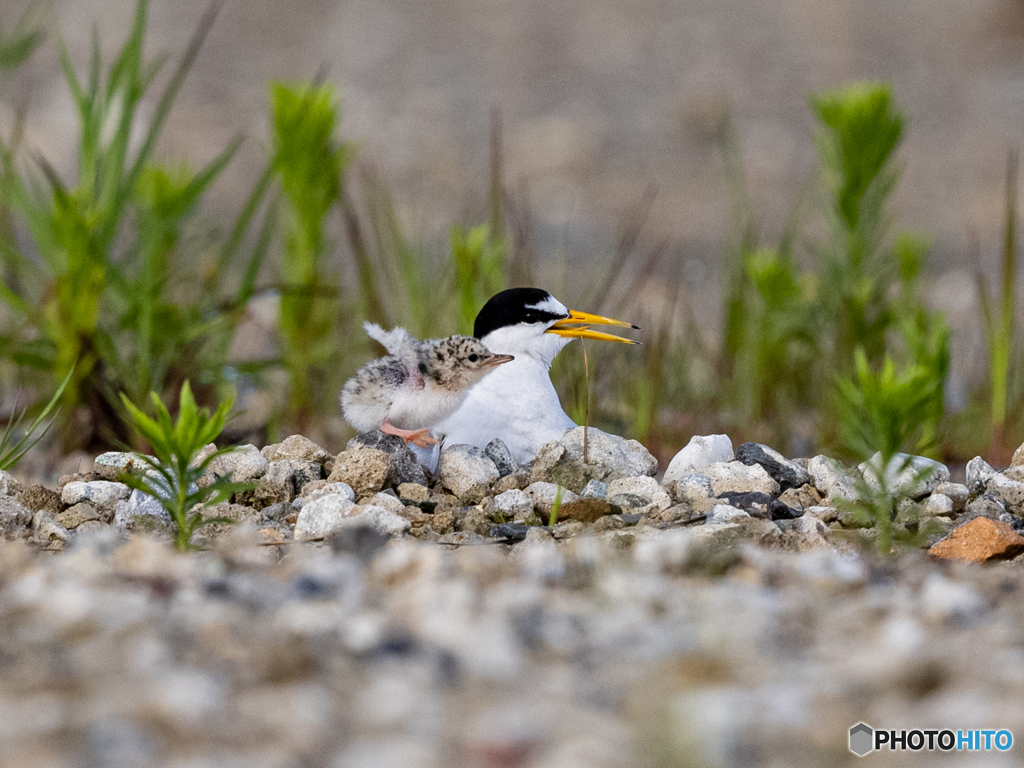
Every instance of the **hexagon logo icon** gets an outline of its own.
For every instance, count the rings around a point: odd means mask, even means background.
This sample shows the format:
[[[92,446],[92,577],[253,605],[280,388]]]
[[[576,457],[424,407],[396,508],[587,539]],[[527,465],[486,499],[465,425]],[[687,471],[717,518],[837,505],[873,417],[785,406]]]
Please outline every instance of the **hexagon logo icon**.
[[[850,728],[849,733],[849,750],[857,756],[862,757],[873,751],[873,729],[865,723],[861,722]]]

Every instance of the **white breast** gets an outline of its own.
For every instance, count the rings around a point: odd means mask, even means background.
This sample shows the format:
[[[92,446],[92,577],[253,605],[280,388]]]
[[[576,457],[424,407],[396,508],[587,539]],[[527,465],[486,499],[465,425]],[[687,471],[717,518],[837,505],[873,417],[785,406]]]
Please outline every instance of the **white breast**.
[[[455,413],[435,426],[434,433],[444,437],[444,445],[467,444],[483,448],[496,437],[506,443],[516,461],[523,463],[533,460],[539,447],[545,443],[560,439],[565,430],[576,426],[561,407],[558,397],[551,383],[547,362],[519,353],[513,361],[501,366],[469,390],[465,400]]]

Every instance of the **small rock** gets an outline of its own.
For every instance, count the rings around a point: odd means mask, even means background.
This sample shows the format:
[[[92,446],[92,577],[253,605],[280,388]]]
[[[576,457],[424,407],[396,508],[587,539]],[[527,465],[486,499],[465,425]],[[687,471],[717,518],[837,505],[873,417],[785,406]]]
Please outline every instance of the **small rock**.
[[[950,497],[938,492],[934,492],[928,497],[923,504],[921,510],[922,517],[951,516],[955,514],[954,501]]]
[[[347,494],[339,492],[325,494],[306,502],[299,511],[294,531],[295,540],[302,540],[326,536],[339,527],[344,519],[350,516],[355,508],[354,502]]]
[[[940,559],[954,559],[977,563],[981,563],[996,559],[1009,559],[1024,551],[1024,537],[1016,533],[1011,526],[1003,522],[979,517],[955,529],[952,534],[937,543],[929,550],[929,554]]]
[[[959,521],[960,525],[976,518],[985,518],[995,520],[1001,520],[1008,515],[1006,508],[1001,501],[986,494],[975,499],[968,503]]]
[[[266,446],[261,450],[261,454],[268,462],[297,460],[314,462],[322,465],[332,458],[332,454],[304,436],[296,434],[288,437],[281,443]]]
[[[808,472],[770,447],[755,442],[746,442],[737,447],[735,454],[737,460],[748,465],[758,464],[764,468],[772,478],[778,482],[782,490],[798,488],[810,482],[811,478]]]
[[[14,476],[3,470],[0,470],[0,495],[9,496],[14,496],[21,489],[21,484]]]
[[[296,492],[300,491],[308,483],[322,479],[324,476],[323,465],[317,462],[299,459],[291,459],[289,460],[280,460],[282,464],[286,464],[291,467],[294,475],[294,485]]]
[[[558,523],[550,529],[551,534],[555,540],[563,540],[575,537],[582,533],[587,527],[583,522],[576,520],[567,520]]]
[[[106,452],[94,458],[93,473],[98,479],[110,481],[118,481],[122,472],[141,476],[150,466],[138,454],[131,452]],[[153,463],[157,461],[155,457],[147,456]]]
[[[232,482],[247,482],[254,481],[265,474],[269,463],[254,445],[248,444],[236,448],[215,458],[209,465],[204,475],[204,480],[208,483],[222,477],[229,477]],[[204,482],[199,482],[200,487],[204,487]]]
[[[104,516],[95,507],[88,503],[83,502],[74,505],[61,512],[54,515],[52,519],[67,530],[72,530],[78,528],[81,524],[91,521],[101,521]]]
[[[390,493],[384,492],[379,492],[363,503],[373,506],[382,508],[401,516],[405,509],[405,505],[395,496]]]
[[[890,460],[884,472],[886,490],[893,495],[917,499],[923,498],[932,492],[941,484],[949,481],[950,475],[948,468],[939,462],[920,456],[913,456],[903,453],[897,453]],[[873,491],[879,492],[883,489],[879,479],[883,476],[881,464],[882,457],[880,451],[858,467],[868,485]]]
[[[664,484],[675,502],[679,503],[694,504],[713,497],[714,491],[710,479],[704,474],[686,474],[679,478]]]
[[[750,492],[754,491],[767,494],[771,496],[778,496],[780,489],[778,483],[759,465],[748,466],[737,461],[712,464],[703,468],[703,474],[709,478],[715,498],[729,492]]]
[[[499,473],[493,461],[479,448],[467,445],[455,445],[446,449],[441,453],[438,465],[438,476],[443,486],[451,491],[465,503],[477,503],[487,494],[493,482],[499,479]]]
[[[392,464],[390,455],[380,449],[366,448],[356,448],[343,451],[336,456],[333,469],[327,482],[341,482],[347,484],[359,498],[372,495],[386,486],[392,473]]]
[[[380,534],[393,538],[399,538],[411,529],[411,523],[402,516],[382,507],[371,505],[359,507],[357,512],[342,521],[334,530],[350,525],[368,523],[374,527]]]
[[[609,484],[598,480],[590,480],[579,494],[580,498],[588,498],[607,499]]]
[[[295,497],[296,486],[294,469],[290,461],[274,461],[269,463],[265,474],[257,480],[255,489],[236,495],[240,497],[251,496],[251,500],[246,499],[255,509],[262,509],[280,503],[290,503]],[[242,498],[238,498],[239,503],[245,503]]]
[[[25,506],[14,498],[5,495],[0,497],[0,529],[9,530],[19,526],[25,526],[30,524],[37,512]],[[51,512],[45,509],[40,511]]]
[[[469,531],[454,531],[441,535],[437,542],[440,545],[455,548],[465,546],[486,544],[485,536]]]
[[[306,502],[312,501],[325,496],[338,493],[342,494],[350,500],[354,502],[356,497],[354,491],[351,486],[343,482],[327,482],[325,481],[323,485],[310,491],[305,498]]]
[[[593,523],[616,510],[614,506],[606,500],[594,498],[580,498],[575,500],[561,503],[558,512],[558,520],[574,520],[586,523]],[[654,505],[647,504],[642,509],[653,508]]]
[[[495,513],[508,520],[516,521],[531,516],[534,511],[534,505],[530,498],[522,491],[518,489],[512,489],[499,494],[492,499],[491,505]]]
[[[491,528],[488,535],[492,538],[505,540],[509,543],[516,543],[525,540],[530,529],[528,525],[506,524],[499,524]]]
[[[63,549],[71,537],[70,532],[45,513],[37,516],[33,523],[33,529],[32,541],[45,549]]]
[[[113,524],[120,531],[130,531],[149,526],[155,523],[170,524],[171,520],[158,499],[141,491],[133,490],[127,500],[115,502]]]
[[[800,516],[801,512],[793,509],[781,501],[763,493],[755,492],[738,493],[734,492],[720,494],[719,498],[721,498],[730,504],[745,511],[753,517],[771,520],[783,520],[794,519]]]
[[[404,504],[409,505],[409,504],[418,505],[427,501],[430,497],[429,488],[424,485],[416,483],[403,483],[398,486],[398,497]]]
[[[130,488],[122,483],[107,481],[91,481],[89,482],[70,482],[63,487],[61,494],[61,499],[64,504],[69,506],[84,502],[88,502],[97,507],[112,505],[119,500],[127,499],[132,492]]]
[[[836,507],[828,506],[814,506],[804,509],[804,516],[809,516],[814,517],[827,524],[839,521],[841,517],[840,511]]]
[[[835,459],[820,454],[808,460],[807,469],[812,483],[819,493],[826,497],[831,496],[834,487],[849,481],[850,479],[842,463]]]
[[[504,477],[499,478],[492,486],[492,492],[496,494],[509,490],[515,489],[524,490],[532,481],[531,469],[522,468]]]
[[[705,525],[711,525],[734,522],[751,517],[748,513],[736,507],[725,504],[716,504],[706,518]]]
[[[607,491],[607,500],[612,504],[624,507],[631,507],[630,512],[644,515],[665,510],[672,506],[672,499],[668,492],[652,477],[642,476],[616,479],[609,483]],[[643,501],[641,505],[631,504],[622,504],[616,499],[624,494],[636,497]]]
[[[383,433],[379,430],[374,430],[370,432],[361,434],[349,441],[347,445],[347,450],[352,450],[360,447],[381,450],[391,458],[391,473],[387,481],[387,485],[396,485],[406,483],[428,484],[428,479],[424,467],[420,464],[415,455],[405,442],[399,437]]]
[[[463,517],[458,526],[461,530],[471,532],[483,536],[487,536],[490,530],[496,522],[488,511],[482,507],[478,506],[469,507],[467,514]]]
[[[779,497],[779,501],[794,509],[801,510],[821,504],[822,499],[821,495],[813,485],[809,483],[797,488],[790,488],[782,492]]]
[[[574,491],[580,491],[591,478],[607,482],[620,478],[645,475],[652,476],[657,472],[657,459],[638,442],[606,433],[593,427],[587,428],[588,440],[588,464],[583,464],[583,447],[584,427],[578,427],[566,431],[561,440],[545,444],[539,450],[534,463],[531,477],[534,482],[553,482]]]
[[[546,519],[550,514],[556,498],[560,492],[560,504],[564,504],[578,500],[578,496],[570,490],[552,483],[544,482],[533,482],[525,489],[524,493],[531,501],[535,509]]]
[[[978,495],[984,492],[987,486],[989,479],[995,474],[995,470],[981,457],[976,457],[969,461],[966,467],[966,484],[971,495]]]
[[[987,481],[985,495],[996,498],[1000,501],[1009,509],[1019,512],[1024,505],[1024,483],[1012,480],[1001,473],[994,473]]]
[[[495,438],[485,447],[484,452],[494,463],[499,473],[499,477],[505,477],[518,469],[518,465],[511,454],[510,450],[502,440]]]
[[[666,485],[689,474],[697,472],[707,466],[732,461],[734,457],[732,442],[727,435],[721,434],[703,436],[693,436],[687,445],[674,456],[667,469],[663,481]]]
[[[64,507],[60,494],[42,485],[32,485],[30,486],[20,486],[15,495],[18,502],[34,512],[44,509],[54,514],[60,512]]]

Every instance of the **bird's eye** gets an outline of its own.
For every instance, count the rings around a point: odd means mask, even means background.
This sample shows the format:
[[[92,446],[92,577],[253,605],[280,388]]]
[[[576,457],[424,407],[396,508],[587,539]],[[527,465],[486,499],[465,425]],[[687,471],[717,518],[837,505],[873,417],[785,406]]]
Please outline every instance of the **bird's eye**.
[[[472,354],[468,357],[469,361],[474,363],[478,361],[479,357],[476,353]]]

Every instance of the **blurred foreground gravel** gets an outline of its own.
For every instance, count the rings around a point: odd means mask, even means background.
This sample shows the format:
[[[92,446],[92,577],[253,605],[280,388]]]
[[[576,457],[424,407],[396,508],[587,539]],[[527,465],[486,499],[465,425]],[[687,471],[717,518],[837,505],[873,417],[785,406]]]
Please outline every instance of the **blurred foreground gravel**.
[[[258,546],[256,529],[243,523],[208,551],[180,554],[145,532],[122,539],[112,527],[81,532],[63,553],[44,552],[24,541],[0,542],[0,768],[47,766],[330,766],[600,767],[605,766],[818,766],[856,763],[847,749],[847,730],[860,720],[879,728],[1006,728],[1024,737],[1024,579],[1017,561],[980,566],[930,560],[924,552],[910,551],[893,564],[879,564],[839,545],[796,554],[741,541],[737,558],[716,576],[698,544],[715,526],[592,531],[558,543],[541,527],[514,546],[492,542],[458,547],[408,537],[391,539],[353,529],[331,541]],[[1019,745],[1006,753],[929,755],[912,752],[869,756],[884,765],[1019,765]]]

